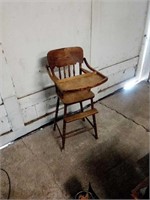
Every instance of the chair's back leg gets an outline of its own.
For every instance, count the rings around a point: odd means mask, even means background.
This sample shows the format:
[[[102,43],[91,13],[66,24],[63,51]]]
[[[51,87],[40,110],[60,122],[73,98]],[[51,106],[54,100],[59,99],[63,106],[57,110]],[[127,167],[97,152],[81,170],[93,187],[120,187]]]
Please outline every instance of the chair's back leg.
[[[55,131],[56,130],[56,126],[58,114],[59,106],[59,102],[60,100],[58,96],[57,100],[56,107],[55,115],[54,124],[53,130]]]
[[[95,138],[98,139],[97,129],[96,118],[95,113],[93,116],[92,114],[94,128],[95,134]],[[93,97],[91,100],[91,108],[93,109],[94,108]]]
[[[83,112],[83,104],[81,100],[80,104],[81,112]],[[84,121],[85,121],[84,117],[83,120]]]

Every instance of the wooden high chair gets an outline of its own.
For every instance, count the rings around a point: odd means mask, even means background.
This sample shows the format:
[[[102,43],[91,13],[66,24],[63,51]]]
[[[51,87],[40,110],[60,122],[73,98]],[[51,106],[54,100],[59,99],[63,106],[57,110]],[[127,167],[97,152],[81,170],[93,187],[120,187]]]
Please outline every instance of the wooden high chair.
[[[95,87],[107,81],[107,77],[93,69],[87,62],[83,55],[83,49],[80,47],[72,47],[68,48],[65,48],[53,50],[48,52],[47,56],[48,64],[47,69],[50,77],[54,83],[56,88],[56,92],[58,96],[56,107],[54,126],[54,131],[57,127],[59,132],[62,138],[62,150],[65,146],[66,132],[66,124],[73,121],[81,119],[85,120],[86,119],[91,125],[94,130],[96,139],[98,138],[96,120],[95,114],[98,112],[94,107],[93,100],[94,94],[91,90],[91,88]],[[63,127],[63,131],[61,131],[57,123],[57,121],[60,99],[64,105]],[[80,105],[80,112],[73,114],[67,114],[67,106],[77,103],[81,104]],[[91,109],[84,111],[82,102],[90,99],[91,105]],[[89,116],[92,116],[93,122],[88,119]],[[88,69],[83,68],[83,62]]]

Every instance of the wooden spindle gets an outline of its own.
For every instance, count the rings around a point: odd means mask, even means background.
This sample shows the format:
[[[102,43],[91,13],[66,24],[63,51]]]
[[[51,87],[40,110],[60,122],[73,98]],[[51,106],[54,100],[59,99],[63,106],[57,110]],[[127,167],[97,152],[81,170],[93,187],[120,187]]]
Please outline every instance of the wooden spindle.
[[[75,76],[75,65],[73,63],[73,76]]]
[[[63,67],[64,73],[64,78],[66,78],[66,71],[65,67]]]
[[[82,69],[81,71],[82,65],[83,64],[79,63],[79,73],[81,76],[82,73]]]
[[[61,70],[59,66],[58,70],[59,68],[59,77],[61,80]]]
[[[71,74],[70,69],[70,64],[68,67],[68,75],[70,78]]]

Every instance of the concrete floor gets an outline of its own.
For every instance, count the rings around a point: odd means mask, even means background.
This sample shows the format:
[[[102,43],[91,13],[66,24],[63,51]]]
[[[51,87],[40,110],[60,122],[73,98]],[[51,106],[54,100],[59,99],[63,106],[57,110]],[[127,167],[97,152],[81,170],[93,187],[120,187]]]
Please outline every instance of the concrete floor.
[[[98,133],[99,139],[95,141],[91,131],[66,139],[66,150],[61,152],[59,147],[60,141],[57,137],[57,131],[53,133],[52,126],[48,126],[24,137],[18,140],[11,145],[1,151],[1,167],[8,171],[10,176],[12,189],[11,194],[11,199],[65,199],[72,198],[79,190],[87,190],[89,182],[91,182],[93,189],[100,198],[109,199],[113,198],[117,199],[130,198],[130,192],[135,186],[149,174],[149,117],[149,85],[145,81],[136,86],[133,90],[129,91],[122,90],[94,104],[99,111],[97,115]],[[1,171],[1,198],[5,198],[7,194],[7,180],[5,174]],[[69,125],[69,130],[77,125],[84,125],[84,121],[74,122]]]

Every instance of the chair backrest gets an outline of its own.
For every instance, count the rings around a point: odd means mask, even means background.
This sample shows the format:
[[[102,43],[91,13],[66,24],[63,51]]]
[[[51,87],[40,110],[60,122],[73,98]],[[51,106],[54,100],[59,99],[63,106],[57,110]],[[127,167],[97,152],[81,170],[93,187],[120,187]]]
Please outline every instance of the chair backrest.
[[[83,60],[83,49],[80,47],[70,47],[66,48],[56,49],[48,52],[47,57],[48,63],[52,73],[53,75],[55,72],[54,68],[58,68],[58,75],[60,79],[63,78],[69,77],[77,75],[81,73],[81,67]],[[78,62],[78,70],[76,65]]]

